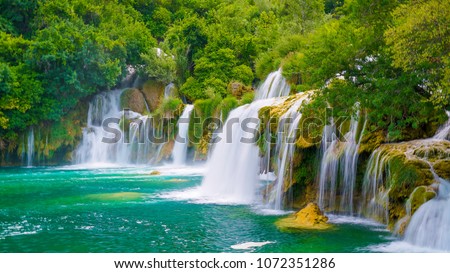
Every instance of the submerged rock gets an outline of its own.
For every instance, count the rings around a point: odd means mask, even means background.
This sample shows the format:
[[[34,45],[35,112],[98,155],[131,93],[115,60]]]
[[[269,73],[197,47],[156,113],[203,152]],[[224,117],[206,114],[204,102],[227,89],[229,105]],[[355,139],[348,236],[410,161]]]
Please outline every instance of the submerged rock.
[[[110,193],[94,194],[86,195],[86,199],[96,201],[130,201],[142,199],[143,195],[142,193],[134,192],[117,192],[115,193]]]
[[[329,228],[332,226],[328,222],[328,217],[326,217],[320,209],[317,204],[313,203],[309,203],[307,206],[298,212],[285,218],[281,219],[276,222],[277,227],[281,229],[318,229],[320,230]]]

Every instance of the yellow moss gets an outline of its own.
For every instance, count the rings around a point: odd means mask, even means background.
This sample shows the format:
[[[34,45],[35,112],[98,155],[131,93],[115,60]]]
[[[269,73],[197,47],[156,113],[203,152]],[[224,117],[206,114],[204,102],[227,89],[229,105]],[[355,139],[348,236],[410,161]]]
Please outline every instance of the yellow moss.
[[[433,166],[437,175],[447,180],[449,180],[450,178],[450,158],[445,160],[440,160],[436,162]]]
[[[436,192],[430,187],[422,186],[415,188],[411,195],[410,199],[411,205],[411,214],[415,214],[414,213],[421,205],[430,200],[436,196]]]
[[[307,206],[298,212],[285,218],[279,220],[275,223],[278,228],[282,230],[285,229],[315,229],[320,230],[327,229],[332,227],[332,225],[328,223],[328,217],[326,217],[315,203],[309,203]]]

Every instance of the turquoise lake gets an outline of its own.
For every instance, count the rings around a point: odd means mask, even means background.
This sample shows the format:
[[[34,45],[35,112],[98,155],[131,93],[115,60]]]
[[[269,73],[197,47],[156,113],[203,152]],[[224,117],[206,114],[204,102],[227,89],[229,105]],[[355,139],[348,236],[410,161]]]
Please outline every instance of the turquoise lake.
[[[0,252],[139,252],[333,252],[370,252],[374,246],[385,244],[397,240],[383,226],[369,221],[356,218],[330,216],[331,221],[335,223],[334,229],[323,231],[301,231],[281,232],[273,223],[283,215],[267,215],[254,206],[206,204],[189,199],[171,198],[172,192],[181,192],[199,185],[202,180],[201,173],[187,170],[178,172],[162,171],[162,175],[149,175],[152,169],[144,168],[76,169],[72,167],[48,167],[44,168],[0,168]]]

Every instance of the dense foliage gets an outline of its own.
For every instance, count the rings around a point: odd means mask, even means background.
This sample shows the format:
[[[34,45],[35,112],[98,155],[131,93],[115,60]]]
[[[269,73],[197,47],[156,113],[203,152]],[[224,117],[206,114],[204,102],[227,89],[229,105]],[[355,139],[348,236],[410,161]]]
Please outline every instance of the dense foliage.
[[[80,102],[99,91],[114,88],[125,76],[131,65],[143,76],[164,84],[173,82],[178,86],[179,94],[199,107],[205,105],[223,108],[224,115],[251,96],[234,98],[229,86],[232,81],[248,87],[256,84],[270,72],[282,65],[284,74],[296,92],[320,88],[324,90],[316,100],[318,105],[326,101],[334,107],[336,115],[346,115],[357,101],[366,110],[372,125],[387,132],[391,140],[404,139],[405,130],[422,127],[429,123],[435,111],[450,107],[450,5],[448,1],[432,0],[225,0],[30,0],[0,0],[0,150],[8,143],[16,143],[20,134],[30,126],[45,123],[59,123]],[[213,111],[204,107],[203,115]]]

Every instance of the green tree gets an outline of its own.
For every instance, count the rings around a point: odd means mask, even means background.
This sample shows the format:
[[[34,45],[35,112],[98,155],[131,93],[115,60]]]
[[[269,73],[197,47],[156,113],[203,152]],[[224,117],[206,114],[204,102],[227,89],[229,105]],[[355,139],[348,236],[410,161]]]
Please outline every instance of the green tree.
[[[386,31],[386,41],[393,56],[393,65],[408,72],[415,73],[424,79],[423,83],[425,91],[431,95],[431,99],[436,105],[443,106],[450,106],[450,71],[449,67],[450,61],[450,2],[437,0],[423,1],[413,0],[401,5],[393,11],[394,25]]]

